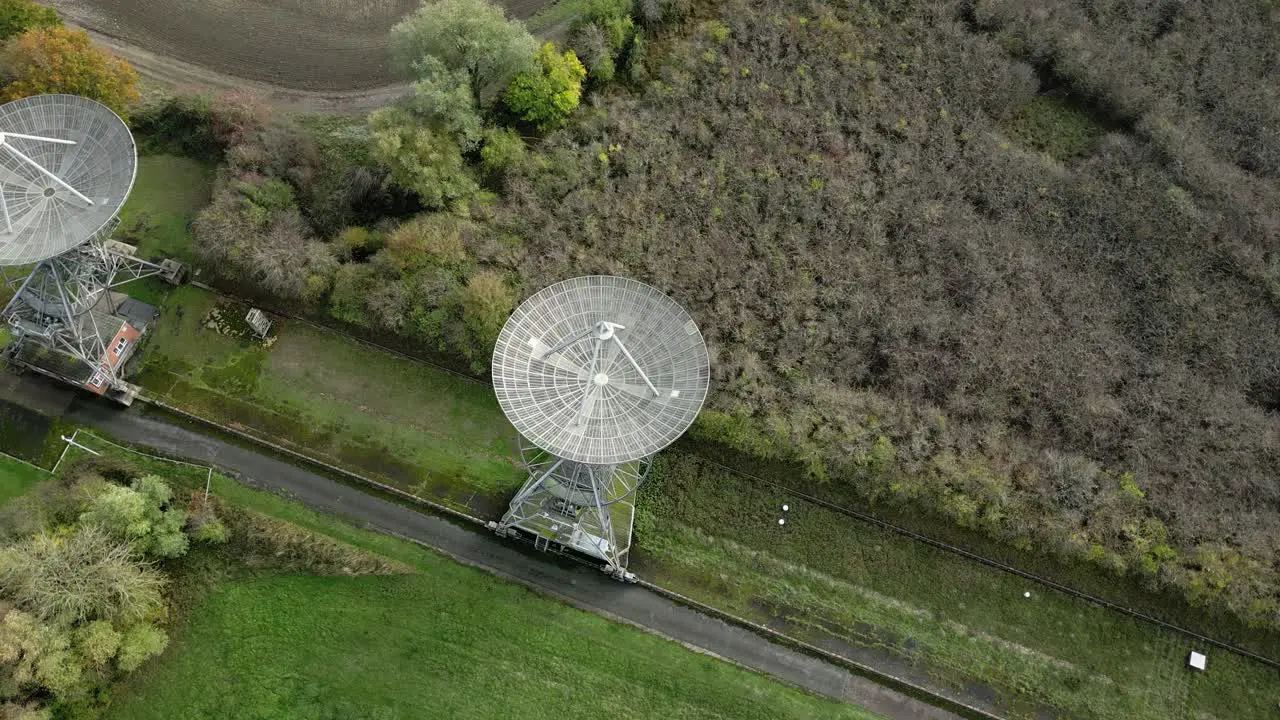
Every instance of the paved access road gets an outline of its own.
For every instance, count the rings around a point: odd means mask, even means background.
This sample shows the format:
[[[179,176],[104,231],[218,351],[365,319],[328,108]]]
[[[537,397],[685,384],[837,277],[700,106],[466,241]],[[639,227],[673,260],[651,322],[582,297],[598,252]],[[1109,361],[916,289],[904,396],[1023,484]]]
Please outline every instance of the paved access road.
[[[188,458],[238,473],[246,484],[286,494],[315,509],[343,516],[362,524],[415,539],[465,563],[474,565],[575,605],[654,632],[691,647],[771,675],[812,692],[853,703],[897,720],[953,720],[958,716],[882,686],[835,665],[774,644],[760,636],[689,609],[641,587],[612,580],[595,569],[539,553],[501,539],[483,529],[429,515],[381,499],[305,469],[223,441],[133,409],[123,410],[107,403],[75,403],[63,418],[140,446],[147,446],[169,455]]]

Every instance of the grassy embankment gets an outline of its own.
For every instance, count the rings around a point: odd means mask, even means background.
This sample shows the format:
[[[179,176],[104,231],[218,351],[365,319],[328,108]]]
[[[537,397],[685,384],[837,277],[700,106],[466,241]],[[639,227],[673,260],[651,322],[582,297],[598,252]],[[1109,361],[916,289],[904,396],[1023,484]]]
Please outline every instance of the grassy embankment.
[[[1264,718],[1273,711],[1280,673],[1226,652],[1210,652],[1216,665],[1200,675],[1184,667],[1188,651],[1204,648],[1180,636],[863,523],[721,470],[689,455],[670,454],[660,459],[655,480],[642,491],[637,520],[638,550],[632,567],[647,578],[764,623],[784,619],[792,632],[817,642],[835,640],[856,648],[877,647],[923,667],[942,680],[956,683],[977,680],[1014,695],[1016,707],[1028,702],[1053,706],[1076,716],[1098,718]],[[776,525],[782,503],[789,506],[786,526]]]
[[[214,474],[212,490],[224,502],[273,516],[414,568],[409,576],[322,577],[261,572],[212,583],[199,572],[213,563],[187,562],[175,571],[175,593],[185,596],[184,613],[169,650],[129,678],[117,692],[107,718],[286,717],[491,717],[501,714],[532,718],[613,717],[874,718],[858,708],[811,696],[758,675],[533,593],[400,540],[359,529]],[[203,487],[205,470],[130,456],[131,460],[183,487]],[[101,453],[120,454],[83,432],[78,439]],[[600,662],[601,647],[609,648],[609,662]]]

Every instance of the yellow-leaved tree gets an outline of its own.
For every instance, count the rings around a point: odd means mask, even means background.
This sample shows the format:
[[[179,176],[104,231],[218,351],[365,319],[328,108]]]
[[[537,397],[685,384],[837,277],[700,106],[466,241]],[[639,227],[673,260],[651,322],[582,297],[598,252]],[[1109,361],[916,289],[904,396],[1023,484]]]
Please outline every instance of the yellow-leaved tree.
[[[94,47],[85,32],[61,27],[37,27],[9,40],[0,52],[0,78],[5,82],[0,91],[0,101],[6,102],[33,95],[59,93],[80,95],[101,102],[123,117],[139,100],[136,72],[123,60],[102,49]]]

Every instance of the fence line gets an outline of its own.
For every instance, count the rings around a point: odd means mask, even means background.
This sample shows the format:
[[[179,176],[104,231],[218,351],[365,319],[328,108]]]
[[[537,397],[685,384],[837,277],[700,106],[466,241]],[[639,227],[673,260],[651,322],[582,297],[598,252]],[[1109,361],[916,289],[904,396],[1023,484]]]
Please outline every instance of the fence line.
[[[46,468],[44,468],[31,462],[9,454],[3,451],[0,451],[0,457],[19,463],[46,473],[51,473],[52,471]]]
[[[440,513],[478,524],[484,525],[486,520],[466,513],[375,480],[325,461],[283,446],[248,432],[229,427],[218,422],[187,411],[155,398],[139,394],[136,399],[175,415],[213,428],[228,435],[240,438],[267,448],[277,453],[314,466],[419,505],[425,506]]]
[[[85,431],[86,435],[119,449],[128,452],[155,460],[177,464],[185,465],[191,467],[210,470],[212,466],[162,456],[154,455],[144,452],[116,443],[90,431]],[[79,429],[76,430],[78,435]]]
[[[65,442],[62,451],[51,472],[56,474],[57,470],[75,439],[78,435],[80,429],[77,427],[73,432],[69,442]],[[67,440],[64,436],[60,436],[64,441]]]
[[[114,442],[93,432],[85,431],[86,435],[123,451],[158,461],[189,466],[199,469],[206,469],[206,479],[205,498],[209,497],[213,466],[149,454]],[[70,440],[64,447],[62,455],[64,456],[78,436],[81,430],[77,427]],[[62,456],[58,461],[61,462]]]
[[[1155,625],[1280,670],[1280,661],[1253,652],[1224,641],[1218,640],[1160,619],[1154,616],[1112,602],[1050,579],[986,557],[960,547],[927,536],[856,510],[849,509],[793,489],[782,484],[723,464],[699,452],[693,452],[695,456],[727,472],[767,484],[785,491],[805,500],[859,520],[996,569],[1031,581],[1097,605]],[[467,375],[422,358],[357,337],[345,331],[268,307],[273,313],[401,358],[437,369],[479,384],[492,385],[490,380]],[[251,305],[256,302],[202,283],[191,283],[201,288]]]

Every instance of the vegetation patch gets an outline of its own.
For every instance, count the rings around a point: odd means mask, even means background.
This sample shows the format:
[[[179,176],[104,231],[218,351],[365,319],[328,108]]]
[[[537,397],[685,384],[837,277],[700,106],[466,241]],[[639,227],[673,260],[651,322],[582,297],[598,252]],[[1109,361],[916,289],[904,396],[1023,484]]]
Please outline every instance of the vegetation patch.
[[[168,603],[164,591],[168,579],[158,564],[185,556],[192,542],[218,543],[227,539],[219,518],[211,512],[188,513],[168,481],[157,475],[146,475],[126,462],[99,459],[67,463],[57,478],[10,504],[0,521],[0,594],[4,599],[0,612],[0,695],[10,716],[36,718],[50,709],[62,717],[87,717],[101,710],[109,683],[133,671],[167,646]]]
[[[1267,301],[1271,229],[1280,221],[1270,142],[1251,130],[1276,107],[1269,89],[1275,80],[1256,61],[1274,55],[1275,37],[1253,3],[1228,4],[1243,17],[1257,18],[1233,66],[1197,40],[1199,62],[1173,47],[1188,37],[1228,36],[1239,22],[1211,2],[1169,10],[1179,31],[1143,40],[1142,30],[1165,25],[1153,8],[1096,19],[1070,2],[975,4],[979,25],[1000,30],[975,34],[954,8],[896,2],[843,6],[731,0],[698,25],[668,35],[648,49],[647,82],[598,95],[593,109],[539,143],[536,156],[506,177],[495,225],[521,239],[521,287],[538,288],[581,273],[621,273],[653,282],[688,306],[713,350],[713,383],[701,436],[794,469],[906,517],[928,515],[1028,552],[1090,563],[1127,583],[1152,585],[1202,608],[1227,609],[1253,628],[1280,628],[1280,568],[1270,534],[1280,515],[1256,516],[1276,489],[1271,469],[1280,447],[1274,416],[1248,399],[1280,350],[1276,308]],[[1126,120],[1136,133],[1106,133],[1066,102],[1043,97],[1034,66],[1049,57],[1071,94]],[[640,25],[637,5],[621,20],[601,1],[584,11],[583,36],[605,49]],[[1209,96],[1171,83],[1167,67],[1180,67],[1222,90]],[[1009,141],[1010,134],[1059,157],[1073,157],[1069,170]],[[1203,33],[1192,18],[1214,18]],[[1260,170],[1241,173],[1228,159]]]
[[[1009,125],[1010,133],[1021,143],[1033,149],[1044,152],[1059,161],[1063,161],[1083,156],[1093,148],[1101,134],[1101,127],[1095,123],[1088,112],[1062,98],[1049,95],[1039,95],[1024,102],[1010,118]]]
[[[117,239],[136,245],[139,256],[145,259],[177,258],[189,263],[192,259],[189,227],[197,212],[209,202],[213,173],[209,165],[189,158],[172,155],[141,155],[138,160],[137,176],[131,193],[120,213],[121,225],[116,234]]]

